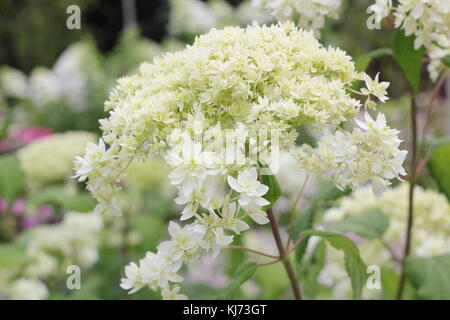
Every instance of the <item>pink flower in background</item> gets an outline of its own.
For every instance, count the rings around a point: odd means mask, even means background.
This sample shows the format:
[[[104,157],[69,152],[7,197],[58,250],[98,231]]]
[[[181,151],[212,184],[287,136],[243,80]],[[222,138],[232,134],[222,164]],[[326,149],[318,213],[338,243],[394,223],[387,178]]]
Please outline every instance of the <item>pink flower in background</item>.
[[[0,141],[0,153],[12,152],[23,145],[31,142],[32,141],[52,134],[51,130],[47,128],[38,126],[34,126],[32,127],[11,129],[8,137]]]
[[[40,222],[44,223],[54,217],[54,208],[50,205],[44,205],[38,208],[38,214]]]
[[[5,199],[1,197],[0,198],[0,212],[3,212],[7,210],[8,206],[8,201]]]
[[[36,217],[27,217],[25,218],[24,219],[22,225],[24,229],[30,229],[34,227],[40,223]]]
[[[52,131],[49,129],[45,127],[35,126],[32,127],[16,129],[12,129],[10,133],[9,138],[24,143],[28,143],[39,138],[40,138],[51,135]]]
[[[14,202],[11,209],[12,213],[16,216],[22,216],[25,212],[25,201],[24,197],[18,197]]]

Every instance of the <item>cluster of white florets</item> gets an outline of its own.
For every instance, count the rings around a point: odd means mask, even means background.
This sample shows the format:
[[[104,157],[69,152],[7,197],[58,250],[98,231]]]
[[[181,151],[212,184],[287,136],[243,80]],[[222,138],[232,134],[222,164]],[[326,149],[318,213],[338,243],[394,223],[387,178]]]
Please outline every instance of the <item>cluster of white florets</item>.
[[[362,103],[351,96],[349,89],[355,80],[366,80],[367,88],[358,93],[368,98],[375,95],[381,102],[386,99],[386,84],[370,79],[367,75],[356,72],[351,58],[339,49],[322,47],[312,33],[302,31],[289,22],[268,27],[255,24],[244,29],[233,27],[212,31],[196,39],[195,43],[182,51],[156,58],[152,64],[144,63],[136,75],[121,79],[105,105],[110,117],[101,121],[103,135],[98,144],[90,144],[84,157],[75,158],[78,180],[87,181],[87,187],[99,201],[96,212],[107,210],[114,213],[121,213],[113,196],[133,159],[145,160],[155,155],[163,157],[170,167],[169,180],[177,189],[178,195],[175,202],[182,207],[181,220],[195,220],[183,228],[172,222],[170,227],[171,239],[158,247],[157,253],[150,253],[138,264],[131,264],[126,269],[126,277],[122,281],[122,287],[133,292],[145,286],[161,290],[165,298],[183,297],[172,284],[182,280],[177,273],[183,264],[191,264],[202,251],[218,253],[221,248],[231,243],[234,233],[239,233],[250,227],[243,219],[249,218],[260,224],[269,222],[263,208],[270,203],[264,198],[269,188],[260,182],[259,176],[266,173],[259,169],[262,154],[277,154],[278,150],[294,150],[299,126],[307,124],[333,132],[359,112]],[[396,132],[378,126],[380,121],[375,125],[368,121],[359,125],[371,127],[349,139],[354,143],[359,142],[356,162],[364,151],[369,162],[365,166],[352,168],[354,176],[376,172],[382,181],[402,175],[401,157],[397,156],[399,164],[390,175],[380,163],[401,153],[391,141],[396,139]],[[379,152],[382,144],[391,146],[383,154]],[[346,185],[362,184],[361,179]]]
[[[330,224],[338,222],[345,218],[361,214],[370,210],[380,210],[389,217],[389,226],[387,230],[382,236],[382,240],[359,240],[358,244],[363,260],[369,265],[392,268],[396,266],[400,258],[404,242],[404,228],[407,219],[409,186],[406,182],[396,187],[388,190],[380,197],[375,197],[369,188],[362,188],[341,200],[339,206],[330,209],[324,213],[324,222]],[[414,235],[411,242],[411,255],[418,257],[426,258],[450,252],[450,206],[445,196],[432,190],[425,190],[416,185],[414,201]],[[319,278],[323,283],[332,286],[338,298],[346,298],[351,291],[349,282],[342,264],[343,256],[336,250],[330,248],[326,265]],[[366,292],[367,297],[374,296],[374,292]]]
[[[315,31],[319,30],[324,26],[326,17],[336,19],[338,18],[339,8],[341,4],[341,0],[252,0],[252,4],[268,12],[279,21],[290,20],[295,19],[299,26],[306,29]]]
[[[414,34],[416,38],[414,46],[417,50],[423,45],[427,50],[431,61],[428,67],[428,70],[433,81],[435,81],[439,75],[446,67],[442,62],[442,58],[450,54],[450,2],[447,0],[399,0],[397,5],[394,7],[392,0],[376,0],[374,4],[369,7],[370,11],[379,13],[379,19],[386,18],[392,11],[395,19],[395,27],[404,29],[406,36]]]
[[[399,130],[388,128],[384,114],[379,113],[376,120],[372,119],[369,113],[365,113],[365,122],[356,120],[358,127],[349,132],[339,130],[333,133],[325,131],[323,136],[318,142],[318,148],[313,148],[308,145],[304,145],[295,151],[296,156],[302,167],[314,173],[320,173],[332,181],[341,189],[350,188],[358,188],[371,180],[373,190],[376,195],[382,194],[390,183],[389,180],[396,178],[401,179],[406,173],[402,165],[408,151],[398,149],[401,141],[398,137]]]

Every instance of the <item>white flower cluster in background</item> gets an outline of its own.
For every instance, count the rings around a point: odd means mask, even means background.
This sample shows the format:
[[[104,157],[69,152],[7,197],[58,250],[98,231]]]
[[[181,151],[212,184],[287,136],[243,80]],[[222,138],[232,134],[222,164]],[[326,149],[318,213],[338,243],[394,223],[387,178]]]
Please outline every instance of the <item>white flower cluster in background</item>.
[[[28,264],[25,271],[28,276],[39,278],[45,278],[52,275],[65,274],[68,265],[77,265],[86,269],[92,266],[98,259],[98,248],[99,234],[103,226],[103,221],[102,216],[86,213],[69,212],[65,214],[62,222],[58,224],[41,226],[37,227],[32,230],[32,239],[27,248],[27,256]]]
[[[289,20],[295,20],[300,27],[310,30],[314,30],[317,36],[319,35],[318,31],[325,25],[325,19],[327,18],[337,19],[338,17],[339,9],[341,5],[341,0],[252,0],[252,4],[256,7],[266,11],[279,21]]]
[[[0,90],[3,95],[16,98],[29,99],[37,106],[40,107],[50,103],[61,101],[66,101],[73,110],[85,110],[86,106],[88,84],[88,76],[82,70],[87,70],[87,65],[91,73],[97,66],[95,64],[95,56],[90,47],[84,43],[76,43],[67,48],[61,55],[56,62],[52,70],[44,67],[38,67],[33,69],[29,77],[19,70],[7,67],[3,67],[0,73]]]
[[[173,35],[186,34],[201,34],[205,33],[214,27],[217,27],[219,22],[219,17],[207,3],[197,0],[170,0],[170,16],[168,28],[169,33]],[[231,10],[231,7],[227,7],[227,3],[224,4],[225,11],[221,13],[226,15]]]
[[[28,189],[35,189],[44,185],[51,183],[62,181],[69,178],[73,173],[73,159],[83,153],[88,142],[94,142],[98,139],[95,134],[89,132],[77,131],[63,133],[55,134],[35,140],[18,151],[17,154],[26,177],[26,181]]]
[[[46,285],[42,281],[35,279],[27,279],[23,278],[18,280],[12,285],[11,294],[11,299],[16,300],[44,300],[48,298],[48,290]]]
[[[377,209],[385,213],[389,218],[389,227],[382,237],[384,243],[388,246],[389,250],[378,240],[359,240],[358,244],[362,258],[369,265],[377,265],[381,267],[395,267],[395,260],[392,256],[392,252],[398,259],[401,255],[404,242],[404,228],[407,219],[409,186],[406,182],[396,187],[388,190],[379,198],[375,197],[368,188],[362,188],[349,196],[342,198],[338,207],[330,208],[324,215],[324,222],[328,224],[336,223],[347,217],[361,214],[370,210]],[[414,233],[411,244],[411,255],[424,258],[450,253],[450,205],[445,196],[432,190],[426,190],[416,185],[414,203]],[[337,293],[337,297],[343,298],[348,297],[351,290],[349,281],[342,263],[343,258],[339,252],[330,248],[327,263],[319,278],[326,285],[333,286],[333,292]],[[375,293],[365,292],[369,296]]]
[[[442,62],[442,58],[450,54],[450,1],[446,0],[399,0],[395,6],[391,0],[376,0],[374,4],[368,8],[373,12],[378,12],[380,20],[386,17],[393,11],[395,27],[402,28],[407,36],[415,34],[416,39],[414,45],[417,50],[423,45],[427,50],[431,60],[428,69],[431,78],[434,82],[446,67]]]
[[[207,1],[195,0],[169,0],[170,10],[168,29],[169,34],[176,36],[193,36],[203,34],[214,28],[221,28],[230,25],[240,25],[245,26],[255,21],[259,23],[268,23],[273,20],[270,15],[255,9],[250,0],[243,2],[235,8],[224,0],[211,0]]]
[[[25,262],[20,267],[1,274],[7,278],[2,280],[8,285],[1,292],[11,299],[28,300],[38,300],[47,299],[49,294],[46,282],[59,279],[67,274],[67,266],[76,265],[83,269],[87,269],[93,266],[98,260],[98,246],[103,225],[103,216],[86,213],[69,212],[65,214],[62,221],[56,224],[39,226],[31,230],[27,241]]]
[[[310,124],[323,130],[341,132],[340,125],[353,119],[360,111],[362,103],[351,96],[348,90],[355,80],[365,80],[369,85],[360,94],[368,99],[375,95],[381,102],[386,99],[386,83],[378,83],[377,78],[369,81],[367,75],[356,72],[351,57],[341,50],[323,47],[311,32],[301,31],[291,21],[268,27],[255,24],[246,28],[228,27],[222,30],[214,30],[196,39],[195,43],[184,50],[155,59],[153,64],[143,63],[138,74],[120,79],[105,105],[110,117],[100,121],[103,135],[98,144],[89,144],[85,155],[75,159],[76,175],[80,181],[87,181],[87,187],[99,202],[95,211],[121,214],[113,194],[121,187],[117,182],[122,179],[133,160],[144,161],[156,155],[163,157],[170,166],[169,180],[177,189],[176,204],[183,206],[180,219],[195,221],[183,227],[171,223],[171,240],[160,246],[157,253],[150,253],[138,264],[128,266],[122,286],[133,291],[147,285],[155,289],[160,288],[171,297],[179,295],[170,283],[182,280],[176,273],[184,262],[189,265],[202,250],[217,254],[220,248],[231,243],[233,236],[227,233],[239,233],[249,227],[243,219],[248,217],[261,225],[268,222],[263,207],[269,203],[263,198],[270,190],[258,180],[260,154],[270,153],[276,156],[280,150],[294,150],[299,126]],[[360,160],[362,152],[373,153],[372,160],[367,165],[353,168],[355,177],[374,175],[384,182],[403,173],[400,159],[390,175],[381,162],[400,152],[391,144],[387,156],[379,152],[381,140],[391,138],[385,144],[394,143],[396,132],[381,126],[384,118],[373,123],[368,120],[358,125],[369,128],[349,140],[353,143],[363,137],[371,140],[361,144],[353,162]],[[348,181],[348,185],[356,185],[360,182]]]

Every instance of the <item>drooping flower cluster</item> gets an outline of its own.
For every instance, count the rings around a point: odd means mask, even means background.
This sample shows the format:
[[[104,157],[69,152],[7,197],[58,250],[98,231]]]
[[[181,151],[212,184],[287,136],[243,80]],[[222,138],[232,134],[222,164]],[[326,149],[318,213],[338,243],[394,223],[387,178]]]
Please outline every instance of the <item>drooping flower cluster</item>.
[[[406,173],[402,166],[408,151],[399,150],[400,141],[398,135],[399,131],[388,127],[384,115],[380,113],[374,121],[366,111],[364,121],[355,120],[358,126],[351,133],[339,130],[334,133],[326,131],[323,136],[318,142],[318,148],[313,148],[308,145],[304,145],[295,151],[297,158],[303,167],[312,172],[324,174],[326,178],[330,179],[340,188],[357,188],[371,181],[373,190],[376,195],[380,195],[387,188],[390,179],[399,178]]]
[[[190,264],[203,250],[217,254],[220,248],[231,243],[233,237],[230,232],[238,233],[248,228],[247,217],[261,224],[268,221],[262,208],[269,203],[264,198],[269,189],[257,177],[268,172],[259,168],[258,160],[270,158],[270,168],[276,169],[278,151],[294,149],[299,126],[308,124],[333,132],[343,123],[353,118],[360,110],[361,102],[350,95],[349,89],[355,80],[365,80],[371,84],[360,95],[368,97],[374,95],[381,101],[385,101],[386,85],[375,80],[367,81],[367,75],[356,72],[351,58],[339,49],[322,47],[312,33],[302,31],[289,22],[268,27],[255,24],[244,29],[233,27],[212,31],[196,39],[195,43],[182,51],[156,58],[152,64],[142,63],[138,74],[120,79],[105,105],[110,117],[100,121],[103,135],[98,144],[89,144],[84,157],[77,157],[75,163],[79,180],[87,182],[87,187],[99,202],[95,212],[107,211],[121,213],[113,194],[121,187],[117,182],[123,178],[133,159],[144,160],[156,155],[163,157],[170,166],[169,180],[177,189],[176,203],[182,207],[181,220],[195,219],[183,227],[171,223],[171,239],[158,247],[157,253],[149,253],[137,264],[129,265],[121,286],[133,292],[146,285],[154,289],[160,288],[167,297],[180,297],[172,283],[182,280],[177,273],[183,264]],[[380,179],[390,179],[402,174],[401,161],[391,174],[385,173],[386,167],[375,167],[398,152],[392,144],[389,154],[381,156],[379,150],[382,138],[373,137],[379,134],[392,140],[397,133],[377,126],[350,139],[369,138],[367,142],[360,142],[360,149],[368,153],[373,152],[378,161],[369,162],[366,166],[353,168],[355,178],[370,172],[379,172]],[[361,151],[355,154],[356,161],[361,158]]]
[[[341,4],[341,0],[252,0],[253,5],[268,12],[279,21],[290,19],[298,20],[298,25],[303,28],[310,30],[315,30],[316,32],[324,26],[326,17],[334,19],[338,19],[339,8]]]
[[[364,261],[369,265],[377,265],[381,267],[395,267],[395,262],[401,255],[404,239],[404,228],[407,219],[409,186],[406,182],[396,187],[388,190],[379,198],[373,196],[369,188],[362,188],[341,200],[339,206],[330,209],[324,213],[324,223],[329,224],[336,223],[347,217],[354,216],[375,209],[382,211],[389,217],[389,226],[386,232],[382,235],[383,243],[378,240],[371,240],[359,241],[360,252]],[[414,233],[411,244],[411,255],[418,257],[426,258],[450,252],[450,206],[445,196],[432,190],[425,190],[419,186],[415,186],[414,211],[415,218]],[[344,270],[340,253],[330,249],[327,263],[319,278],[324,283],[333,287],[338,298],[347,298],[351,291],[349,282]],[[378,292],[365,292],[369,297]],[[392,255],[396,256],[395,260]]]
[[[73,161],[74,157],[83,154],[86,147],[87,143],[96,141],[96,137],[94,133],[80,131],[78,132],[74,131],[59,134],[55,134],[35,140],[21,149],[17,152],[22,168],[25,172],[27,185],[29,189],[35,189],[46,184],[61,181],[70,177],[73,173]]]
[[[423,45],[427,50],[431,60],[428,69],[431,78],[434,82],[441,72],[446,68],[441,59],[450,54],[450,2],[447,0],[399,0],[397,5],[394,7],[392,0],[376,0],[374,4],[369,7],[370,11],[379,13],[379,19],[383,19],[393,12],[396,28],[402,28],[407,36],[414,34],[416,38],[414,45],[417,50]]]

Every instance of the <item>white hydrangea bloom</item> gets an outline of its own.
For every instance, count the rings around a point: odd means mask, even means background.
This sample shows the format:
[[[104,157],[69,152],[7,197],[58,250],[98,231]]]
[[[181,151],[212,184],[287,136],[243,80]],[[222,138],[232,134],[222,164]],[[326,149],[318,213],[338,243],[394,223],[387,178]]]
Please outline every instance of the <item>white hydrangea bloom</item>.
[[[350,143],[357,149],[350,162],[369,160],[362,168],[344,169],[333,178],[340,186],[358,186],[368,179],[383,184],[402,173],[401,158],[396,138],[397,131],[383,127],[384,119],[382,115],[365,129],[355,129],[348,142],[344,138],[351,134],[337,130],[341,123],[352,120],[362,106],[360,101],[350,96],[348,89],[354,80],[363,80],[365,75],[357,72],[350,57],[338,49],[322,47],[312,33],[300,30],[291,21],[268,27],[255,24],[246,28],[228,27],[222,30],[214,30],[196,39],[195,43],[182,51],[156,58],[152,64],[143,63],[138,74],[120,79],[105,105],[110,117],[100,121],[103,135],[98,144],[88,144],[85,156],[75,158],[78,180],[87,182],[87,187],[99,202],[96,212],[107,210],[116,213],[121,212],[113,195],[119,188],[117,181],[122,179],[131,163],[135,159],[144,161],[156,155],[164,158],[170,167],[169,180],[177,189],[178,195],[174,202],[182,206],[181,220],[192,222],[184,226],[169,225],[171,240],[161,243],[156,253],[149,254],[136,265],[130,265],[121,286],[132,292],[144,286],[162,290],[182,280],[177,274],[183,264],[191,264],[204,251],[217,255],[221,248],[233,242],[233,233],[242,232],[250,227],[243,220],[248,216],[261,225],[269,221],[262,209],[268,203],[264,198],[269,188],[258,181],[259,156],[271,150],[294,150],[299,126],[308,124],[342,134],[342,143]],[[361,95],[365,97],[375,96],[384,101],[386,85],[375,79]],[[310,163],[306,166],[301,159],[299,165],[317,172],[318,164]],[[391,174],[383,161],[396,165]],[[381,153],[380,148],[389,144],[388,152]],[[339,166],[345,159],[338,159]]]
[[[58,81],[56,77],[52,71],[46,68],[42,67],[36,67],[31,73],[28,80],[27,95],[28,98],[31,99],[36,106],[41,107],[51,102],[56,101],[61,98],[61,94],[59,90],[59,85]]]
[[[400,257],[404,241],[404,228],[407,219],[409,186],[406,182],[396,187],[388,190],[379,198],[374,196],[369,188],[363,188],[340,200],[339,206],[327,210],[324,215],[324,224],[330,224],[340,221],[346,217],[358,215],[373,209],[378,209],[385,213],[390,219],[389,227],[382,237],[384,242],[390,249],[389,252],[379,240],[368,240],[358,241],[361,256],[368,265],[377,265],[381,267],[397,267],[390,251]],[[432,190],[425,190],[419,186],[415,186],[414,211],[415,218],[414,231],[411,244],[411,252],[413,256],[425,258],[443,254],[450,252],[450,205],[445,196]],[[350,296],[351,286],[344,268],[343,259],[338,251],[327,247],[328,252],[327,259],[328,261],[319,278],[321,282],[332,287],[338,298],[346,298]],[[369,298],[377,294],[376,290],[372,291],[365,289],[365,296]],[[334,288],[341,288],[338,292]]]
[[[168,28],[169,33],[173,35],[188,34],[202,34],[217,26],[219,18],[207,4],[199,0],[170,0],[170,16]]]
[[[98,259],[98,249],[99,233],[103,227],[102,216],[92,214],[71,212],[65,214],[62,223],[51,225],[44,225],[37,227],[32,230],[32,239],[27,248],[27,255],[29,263],[26,268],[26,274],[33,277],[45,277],[56,274],[60,272],[65,272],[65,267],[71,264],[76,264],[83,268],[90,268]],[[59,260],[63,258],[64,261]]]
[[[48,290],[46,285],[42,281],[33,279],[27,279],[23,278],[18,280],[12,284],[11,295],[11,299],[16,300],[44,300],[48,298]]]
[[[294,19],[298,20],[298,25],[303,28],[316,31],[316,34],[324,26],[326,17],[334,19],[338,18],[339,9],[341,4],[341,0],[252,0],[253,5],[268,12],[278,20],[283,21],[289,19]]]
[[[27,93],[27,88],[28,84],[26,75],[22,71],[9,67],[4,66],[0,70],[0,92],[5,96],[16,97],[21,98],[25,98]]]
[[[34,189],[50,183],[57,182],[70,178],[73,174],[73,159],[77,156],[81,155],[89,142],[95,142],[97,138],[94,133],[78,131],[55,134],[36,140],[27,145],[18,151],[17,154],[26,176],[27,188]]]
[[[414,45],[417,50],[422,46],[426,48],[429,54],[431,61],[428,67],[431,79],[435,81],[441,72],[446,68],[441,59],[450,53],[450,1],[446,0],[399,0],[395,6],[391,0],[377,0],[374,4],[369,7],[370,11],[378,13],[378,21],[388,16],[392,11],[394,18],[396,28],[402,28],[407,36],[415,34],[416,39]]]

